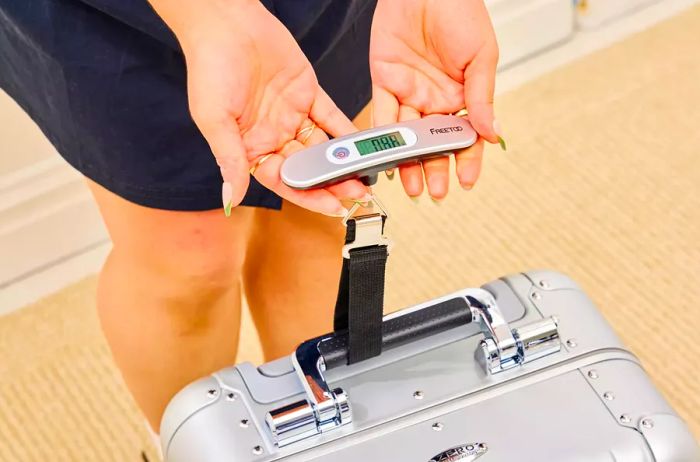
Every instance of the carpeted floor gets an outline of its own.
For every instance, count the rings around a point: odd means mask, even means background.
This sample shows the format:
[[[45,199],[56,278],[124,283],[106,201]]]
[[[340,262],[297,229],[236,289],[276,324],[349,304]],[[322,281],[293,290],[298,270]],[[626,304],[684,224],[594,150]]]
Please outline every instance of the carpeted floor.
[[[393,214],[387,229],[397,243],[389,264],[387,303],[390,310],[468,286],[475,286],[509,272],[541,267],[555,268],[573,276],[590,294],[630,348],[641,357],[655,383],[700,436],[700,385],[692,358],[700,355],[697,333],[700,328],[700,59],[698,50],[699,6],[665,23],[572,64],[499,98],[497,111],[507,133],[509,152],[488,149],[482,182],[470,193],[455,188],[445,202],[436,206],[425,196],[417,206],[401,194],[398,182],[383,182],[377,189]],[[0,462],[33,461],[139,461],[142,448],[153,454],[138,413],[119,379],[99,330],[93,307],[95,278],[87,279],[0,321]],[[257,360],[259,353],[251,327],[245,329],[241,357]]]

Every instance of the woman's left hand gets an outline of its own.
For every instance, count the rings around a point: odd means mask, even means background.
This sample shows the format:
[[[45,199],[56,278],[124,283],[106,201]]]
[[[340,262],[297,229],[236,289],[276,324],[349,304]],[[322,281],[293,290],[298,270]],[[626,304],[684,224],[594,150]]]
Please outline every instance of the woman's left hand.
[[[378,126],[416,118],[433,113],[453,113],[467,107],[470,122],[481,138],[471,148],[455,153],[457,176],[462,187],[470,190],[479,176],[484,140],[494,143],[501,142],[498,125],[494,120],[493,101],[495,75],[498,58],[498,47],[488,13],[482,0],[379,0],[373,20],[370,47],[370,64],[373,86],[373,124]],[[441,199],[447,194],[449,158],[444,157],[424,161],[420,163],[399,168],[404,188],[409,196],[419,196],[423,190],[423,169],[429,193],[435,199]]]

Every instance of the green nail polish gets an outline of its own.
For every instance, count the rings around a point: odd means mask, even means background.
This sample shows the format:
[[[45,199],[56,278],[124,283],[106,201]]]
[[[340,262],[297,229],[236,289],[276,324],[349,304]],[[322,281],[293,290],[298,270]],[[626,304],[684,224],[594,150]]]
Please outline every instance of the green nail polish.
[[[498,136],[498,142],[500,146],[503,151],[507,151],[507,146],[505,140],[500,136]]]
[[[420,196],[409,196],[409,197],[414,203],[418,204],[419,202],[419,200]]]
[[[390,170],[385,172],[387,177],[389,180],[393,180],[395,175],[395,174],[394,170]]]
[[[232,203],[233,202],[229,201],[224,208],[224,212],[226,217],[230,217],[232,208]]]
[[[433,203],[437,205],[441,205],[442,204],[442,200],[441,199],[437,199],[431,196],[431,201],[432,199]]]

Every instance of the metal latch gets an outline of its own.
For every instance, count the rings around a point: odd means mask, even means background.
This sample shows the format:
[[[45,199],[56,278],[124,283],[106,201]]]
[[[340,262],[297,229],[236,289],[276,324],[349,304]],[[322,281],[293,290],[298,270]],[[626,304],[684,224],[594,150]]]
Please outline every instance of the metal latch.
[[[494,374],[560,351],[561,345],[556,320],[552,317],[542,319],[517,328],[510,328],[492,296],[488,291],[482,290],[483,294],[478,297],[466,296],[471,309],[473,320],[479,320],[485,337],[480,343],[478,358],[488,373]]]
[[[303,343],[298,347],[292,358],[294,369],[305,391],[306,399],[291,404],[269,412],[266,417],[266,422],[278,447],[282,447],[308,437],[322,433],[348,423],[352,422],[352,414],[347,395],[344,390],[340,388],[330,389],[324,377],[325,365],[324,359],[319,350],[319,344],[325,340],[316,338]]]

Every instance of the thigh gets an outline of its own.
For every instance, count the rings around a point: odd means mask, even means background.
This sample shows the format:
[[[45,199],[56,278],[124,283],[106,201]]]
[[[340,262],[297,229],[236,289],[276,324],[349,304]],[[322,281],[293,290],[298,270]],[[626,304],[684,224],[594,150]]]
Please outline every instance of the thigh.
[[[127,200],[88,179],[91,191],[97,203],[113,244],[113,251],[119,258],[126,259],[145,268],[160,271],[164,277],[187,275],[191,277],[212,278],[219,273],[239,272],[245,258],[246,246],[255,210],[247,207],[236,207],[228,219],[221,210],[199,211],[177,211],[148,208]]]

